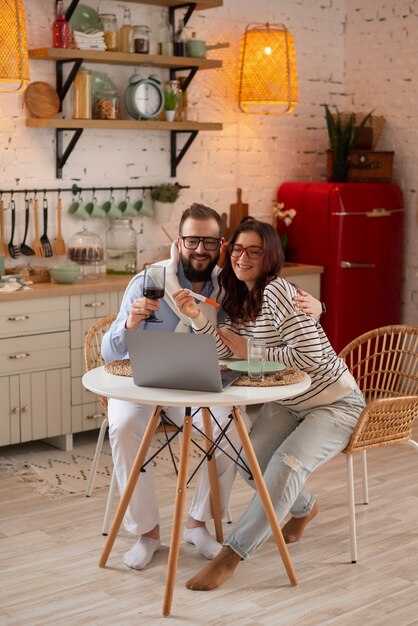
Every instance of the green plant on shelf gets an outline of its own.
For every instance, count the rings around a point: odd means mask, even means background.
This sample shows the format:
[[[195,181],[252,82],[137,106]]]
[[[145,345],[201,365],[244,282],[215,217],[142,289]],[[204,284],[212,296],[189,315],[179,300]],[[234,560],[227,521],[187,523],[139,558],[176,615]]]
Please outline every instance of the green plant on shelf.
[[[168,111],[175,111],[180,103],[180,96],[179,92],[169,87],[164,89],[164,109]]]
[[[180,186],[177,184],[167,183],[163,183],[156,186],[151,189],[151,194],[152,200],[165,203],[174,203],[178,198],[180,194]]]

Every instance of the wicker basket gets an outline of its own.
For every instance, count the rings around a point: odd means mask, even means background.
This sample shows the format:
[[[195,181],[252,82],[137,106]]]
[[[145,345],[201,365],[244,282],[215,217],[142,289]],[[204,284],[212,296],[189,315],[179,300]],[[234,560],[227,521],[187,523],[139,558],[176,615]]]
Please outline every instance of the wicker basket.
[[[34,283],[46,283],[51,281],[50,273],[48,268],[44,267],[20,266],[15,267],[7,269],[5,274],[12,275],[18,274],[22,275],[24,281],[30,281]]]
[[[350,153],[349,160],[349,165],[347,182],[392,182],[392,176],[394,153],[393,151],[381,152],[365,150],[354,150]],[[327,150],[327,180],[332,181],[333,161],[333,155],[331,150]]]

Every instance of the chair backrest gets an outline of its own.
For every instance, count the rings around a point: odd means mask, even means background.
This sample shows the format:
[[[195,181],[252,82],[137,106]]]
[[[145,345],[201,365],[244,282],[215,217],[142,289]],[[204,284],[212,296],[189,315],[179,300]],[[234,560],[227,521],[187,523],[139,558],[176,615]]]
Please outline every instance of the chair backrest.
[[[368,332],[360,336],[351,342],[341,351],[339,356],[345,360],[359,387],[363,393],[367,402],[376,399],[391,397],[412,396],[418,394],[418,326],[406,325],[393,325],[379,328]]]
[[[85,336],[84,345],[85,367],[86,371],[87,371],[105,364],[101,354],[101,345],[104,334],[108,331],[111,324],[116,319],[116,315],[109,315],[96,321],[90,328]],[[107,411],[107,398],[99,395],[99,399],[104,409]]]

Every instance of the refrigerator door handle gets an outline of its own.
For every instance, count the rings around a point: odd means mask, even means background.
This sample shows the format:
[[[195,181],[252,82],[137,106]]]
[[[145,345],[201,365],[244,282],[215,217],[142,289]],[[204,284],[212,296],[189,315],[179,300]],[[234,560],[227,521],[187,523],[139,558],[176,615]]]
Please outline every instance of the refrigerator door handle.
[[[341,261],[340,264],[340,268],[343,269],[366,268],[375,268],[377,264],[358,263],[347,261]]]

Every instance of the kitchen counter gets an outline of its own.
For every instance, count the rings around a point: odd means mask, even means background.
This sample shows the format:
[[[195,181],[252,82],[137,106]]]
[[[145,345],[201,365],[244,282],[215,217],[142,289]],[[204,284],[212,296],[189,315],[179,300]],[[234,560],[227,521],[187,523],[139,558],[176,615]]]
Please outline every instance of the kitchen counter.
[[[80,279],[72,284],[58,284],[53,282],[34,284],[30,290],[22,290],[0,294],[0,302],[24,300],[62,296],[66,296],[88,294],[94,291],[107,292],[112,292],[116,290],[124,290],[133,276],[129,275],[109,275],[103,274],[97,279]],[[281,276],[292,282],[298,283],[298,277],[318,277],[323,271],[323,267],[314,265],[288,264],[283,267]],[[301,287],[306,290],[307,285],[302,284]],[[312,293],[312,295],[319,296],[319,293]]]

